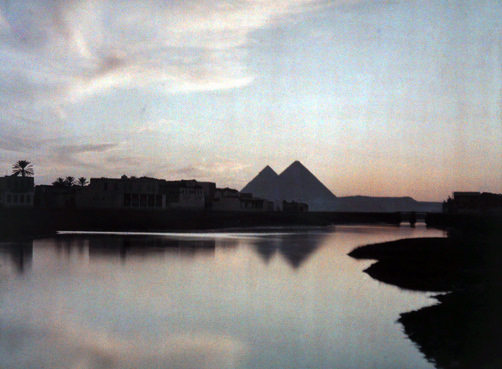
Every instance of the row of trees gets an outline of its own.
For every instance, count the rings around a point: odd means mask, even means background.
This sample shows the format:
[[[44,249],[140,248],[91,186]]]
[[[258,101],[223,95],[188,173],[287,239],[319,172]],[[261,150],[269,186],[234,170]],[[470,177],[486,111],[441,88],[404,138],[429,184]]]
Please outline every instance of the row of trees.
[[[76,178],[71,176],[68,176],[64,179],[60,177],[58,179],[51,184],[56,187],[63,188],[77,186],[84,186],[88,184],[88,182],[86,178],[85,177],[81,177],[77,179]]]
[[[25,160],[18,160],[12,167],[12,175],[15,176],[29,177],[34,176],[34,172],[33,165],[29,161]],[[60,177],[52,183],[53,186],[63,188],[71,187],[76,186],[84,186],[88,184],[87,178],[83,177],[77,178],[70,176],[68,176],[64,179]]]

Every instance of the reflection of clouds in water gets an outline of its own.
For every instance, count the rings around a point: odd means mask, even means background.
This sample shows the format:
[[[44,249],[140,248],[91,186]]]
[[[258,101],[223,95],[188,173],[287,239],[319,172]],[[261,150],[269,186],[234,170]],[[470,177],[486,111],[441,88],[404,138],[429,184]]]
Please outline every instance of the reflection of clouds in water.
[[[14,327],[0,323],[0,353],[8,350],[10,359],[2,359],[5,355],[0,355],[0,367],[7,369],[20,367],[28,369],[49,367],[56,369],[91,369],[168,368],[231,368],[238,367],[246,352],[245,344],[229,336],[208,333],[174,334],[166,332],[155,337],[143,337],[141,332],[129,332],[126,337],[112,330],[96,329],[82,325],[68,319],[46,320],[37,319],[37,322],[17,322]]]

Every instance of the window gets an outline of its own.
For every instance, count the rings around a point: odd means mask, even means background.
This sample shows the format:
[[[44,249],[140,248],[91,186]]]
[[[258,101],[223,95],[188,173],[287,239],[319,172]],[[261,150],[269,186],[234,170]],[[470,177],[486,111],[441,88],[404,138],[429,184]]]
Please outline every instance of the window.
[[[138,207],[139,205],[139,195],[137,194],[133,194],[132,197],[132,207]]]
[[[131,195],[127,193],[125,194],[124,195],[124,207],[130,207],[131,205]]]

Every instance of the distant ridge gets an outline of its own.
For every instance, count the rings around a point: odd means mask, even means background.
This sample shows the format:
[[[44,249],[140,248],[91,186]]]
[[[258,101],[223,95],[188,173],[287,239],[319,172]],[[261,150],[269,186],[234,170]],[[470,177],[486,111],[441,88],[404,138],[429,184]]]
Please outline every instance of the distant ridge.
[[[337,197],[323,184],[299,161],[295,161],[279,175],[268,165],[240,191],[242,192],[251,193],[258,197],[260,197],[275,201],[294,201],[308,203],[310,211],[317,211],[328,210],[332,208]]]
[[[358,196],[337,197],[336,207],[332,210],[344,212],[413,212],[441,212],[442,207],[442,203],[438,202],[428,202],[418,201],[410,197],[380,197]]]

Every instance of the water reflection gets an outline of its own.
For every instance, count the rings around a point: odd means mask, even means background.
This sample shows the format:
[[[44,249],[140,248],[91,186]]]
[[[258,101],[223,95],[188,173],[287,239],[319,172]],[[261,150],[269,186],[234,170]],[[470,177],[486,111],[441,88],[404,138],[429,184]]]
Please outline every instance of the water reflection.
[[[248,369],[273,367],[287,369],[314,368],[431,368],[395,322],[400,312],[416,309],[430,302],[424,295],[408,293],[379,283],[371,283],[363,272],[364,265],[346,255],[355,246],[376,240],[401,238],[410,232],[414,235],[436,234],[424,228],[408,229],[366,227],[366,233],[354,227],[341,227],[336,230],[281,230],[265,232],[144,235],[119,234],[115,235],[67,235],[37,240],[32,243],[0,249],[0,368],[115,368],[237,368]],[[25,270],[22,279],[17,273]]]
[[[22,274],[28,269],[29,270],[32,264],[33,258],[33,240],[23,240],[25,241],[7,242],[0,242],[0,256],[3,265],[5,263],[13,266],[16,271]]]
[[[264,262],[267,265],[276,253],[281,255],[294,270],[299,269],[318,249],[323,242],[327,234],[321,232],[315,233],[307,233],[295,233],[280,235],[273,238],[262,238],[252,242],[255,250]]]
[[[64,253],[68,255],[76,253],[83,254],[87,250],[89,258],[119,258],[123,260],[133,257],[135,258],[140,257],[144,258],[157,256],[167,254],[171,255],[194,256],[197,254],[211,255],[215,253],[216,243],[214,239],[181,239],[158,236],[132,235],[118,235],[85,235],[59,236],[55,241],[57,251],[59,254]]]
[[[140,257],[145,258],[169,255],[173,257],[182,256],[192,257],[196,255],[213,255],[217,249],[226,250],[236,249],[241,244],[245,245],[250,244],[264,263],[268,264],[275,254],[281,255],[288,266],[296,270],[300,268],[318,249],[328,233],[321,231],[290,232],[243,234],[228,235],[216,234],[200,234],[198,238],[191,235],[174,235],[169,234],[161,235],[115,234],[83,234],[60,235],[54,241],[57,254],[70,256],[88,254],[90,259],[105,258],[115,258],[123,260],[134,257]]]

